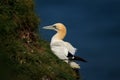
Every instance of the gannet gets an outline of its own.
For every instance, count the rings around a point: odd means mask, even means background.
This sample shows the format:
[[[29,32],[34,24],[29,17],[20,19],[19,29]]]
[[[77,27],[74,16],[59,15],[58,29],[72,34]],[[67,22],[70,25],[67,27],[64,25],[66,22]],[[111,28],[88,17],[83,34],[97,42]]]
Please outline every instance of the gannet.
[[[79,60],[85,62],[87,61],[85,60],[84,59],[77,56],[75,56],[76,48],[73,47],[70,43],[63,40],[66,35],[67,31],[65,25],[64,25],[61,23],[55,23],[55,24],[48,26],[43,27],[43,29],[47,29],[57,31],[57,32],[52,38],[50,44],[51,49],[54,54],[60,59],[64,61],[70,65],[73,69],[80,69],[80,65],[73,61],[75,60]]]

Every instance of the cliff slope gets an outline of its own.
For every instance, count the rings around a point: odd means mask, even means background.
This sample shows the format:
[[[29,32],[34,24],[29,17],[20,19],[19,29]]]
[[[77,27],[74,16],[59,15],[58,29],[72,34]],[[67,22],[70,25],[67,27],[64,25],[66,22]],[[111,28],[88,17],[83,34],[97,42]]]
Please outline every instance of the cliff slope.
[[[49,45],[49,43],[41,39],[38,35],[37,31],[38,25],[40,21],[38,17],[36,15],[34,11],[34,0],[0,0],[0,80],[76,80],[75,78],[77,77],[74,71],[70,68],[68,64],[64,63],[64,62],[59,60],[56,56],[54,56],[50,50]]]

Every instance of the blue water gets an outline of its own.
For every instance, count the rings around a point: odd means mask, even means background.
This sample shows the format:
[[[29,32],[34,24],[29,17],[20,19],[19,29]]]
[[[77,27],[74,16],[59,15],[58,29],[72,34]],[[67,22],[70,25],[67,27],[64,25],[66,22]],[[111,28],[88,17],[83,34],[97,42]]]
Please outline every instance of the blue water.
[[[120,80],[120,57],[119,59],[120,53],[120,0],[36,0],[35,5],[36,3],[36,11],[41,20],[40,29],[40,32],[42,37],[47,40],[50,41],[50,40],[52,36],[55,32],[43,30],[41,30],[42,27],[44,26],[53,24],[57,22],[60,22],[65,24],[68,30],[67,36],[66,36],[65,40],[73,44],[78,50],[76,54],[88,60],[88,63],[84,63],[80,62],[81,68],[81,70],[80,70],[83,80]]]

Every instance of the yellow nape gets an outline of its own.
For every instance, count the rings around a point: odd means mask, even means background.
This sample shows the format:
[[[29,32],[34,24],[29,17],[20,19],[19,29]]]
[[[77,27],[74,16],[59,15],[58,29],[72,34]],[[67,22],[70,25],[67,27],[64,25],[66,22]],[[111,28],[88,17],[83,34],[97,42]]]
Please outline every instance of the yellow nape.
[[[53,38],[59,40],[63,40],[66,35],[67,31],[65,25],[64,25],[61,23],[55,23],[57,24],[53,24],[56,26],[57,30],[57,34],[54,35]]]

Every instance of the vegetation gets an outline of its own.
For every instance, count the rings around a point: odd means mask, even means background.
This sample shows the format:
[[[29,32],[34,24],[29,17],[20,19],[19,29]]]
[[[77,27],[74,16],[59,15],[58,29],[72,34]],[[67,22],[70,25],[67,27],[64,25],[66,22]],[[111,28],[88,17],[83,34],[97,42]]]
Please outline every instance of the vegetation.
[[[39,24],[40,20],[39,19],[36,15],[34,11],[34,1],[32,0],[0,0],[0,80],[76,80],[75,78],[77,77],[74,71],[70,68],[68,64],[64,63],[64,62],[59,60],[57,57],[53,55],[49,48],[49,43],[43,40],[38,36],[37,32],[37,28]]]

